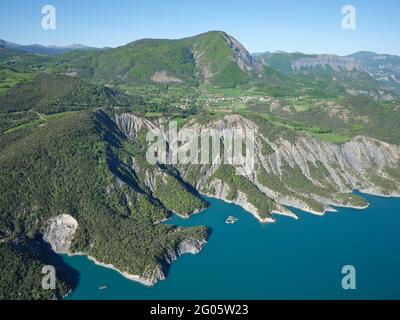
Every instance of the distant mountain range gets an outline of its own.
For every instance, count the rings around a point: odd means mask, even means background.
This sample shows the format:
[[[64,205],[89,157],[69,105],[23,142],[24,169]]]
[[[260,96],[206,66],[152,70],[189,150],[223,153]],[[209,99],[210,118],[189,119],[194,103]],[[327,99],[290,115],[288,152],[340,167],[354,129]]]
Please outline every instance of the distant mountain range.
[[[176,40],[160,39],[141,39],[120,47],[99,49],[78,44],[64,47],[33,45],[26,46],[0,40],[0,48],[17,50],[21,52],[51,56],[61,60],[67,74],[74,74],[83,78],[99,79],[109,82],[129,83],[142,82],[188,84],[193,85],[205,83],[224,86],[251,85],[261,83],[300,90],[308,80],[321,91],[344,92],[355,94],[367,94],[377,99],[390,100],[400,95],[400,57],[392,55],[369,52],[359,52],[345,57],[331,54],[306,54],[298,52],[288,53],[281,51],[250,54],[243,45],[233,37],[222,31],[211,31],[195,36]],[[73,55],[72,51],[80,51]]]
[[[0,47],[11,49],[18,50],[33,54],[56,55],[78,50],[84,51],[89,50],[99,50],[98,48],[90,47],[84,45],[78,44],[74,44],[67,46],[45,46],[37,44],[27,45],[22,45],[0,39]]]
[[[272,68],[284,74],[328,74],[337,75],[341,73],[357,75],[358,79],[367,78],[365,73],[381,83],[380,84],[399,93],[400,77],[400,56],[385,54],[378,54],[374,52],[362,51],[346,56],[342,56],[330,54],[304,54],[299,52],[289,53],[280,51],[273,53],[269,52],[253,54],[253,56],[259,63]]]

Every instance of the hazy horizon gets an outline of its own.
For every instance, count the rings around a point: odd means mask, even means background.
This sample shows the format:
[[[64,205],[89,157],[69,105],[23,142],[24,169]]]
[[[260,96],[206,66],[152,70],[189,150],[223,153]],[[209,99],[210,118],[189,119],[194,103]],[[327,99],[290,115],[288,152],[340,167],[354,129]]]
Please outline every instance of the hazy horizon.
[[[240,1],[213,1],[191,2],[176,0],[167,3],[159,0],[137,1],[120,0],[116,3],[104,0],[99,0],[95,4],[74,0],[69,1],[55,0],[50,3],[57,9],[57,28],[53,30],[45,30],[41,27],[42,7],[47,4],[37,0],[26,2],[21,0],[7,1],[0,2],[0,39],[23,45],[39,44],[46,46],[66,46],[79,43],[87,46],[100,48],[120,46],[143,38],[176,39],[187,37],[213,30],[222,30],[233,36],[251,52],[279,51],[311,53],[330,53],[344,56],[358,51],[370,51],[389,54],[400,55],[397,38],[400,27],[400,22],[397,16],[400,11],[400,2],[393,0],[379,1],[373,0],[369,1],[355,0],[348,2],[337,0],[322,3],[314,0],[300,2],[291,0],[271,1],[255,0],[245,4]],[[344,30],[340,24],[343,18],[342,7],[348,4],[356,8],[356,28],[352,30]]]
[[[117,47],[126,45],[133,42],[142,40],[146,39],[163,40],[177,40],[183,38],[139,38],[121,45],[112,47],[113,46],[97,47],[88,45],[84,43],[78,43],[78,42],[66,44],[56,45],[52,44],[30,43],[18,43],[14,41],[10,41],[9,39],[5,39],[0,36],[0,40],[1,40],[18,45],[25,46],[42,46],[48,48],[66,48],[74,46],[83,46],[88,48],[101,49],[115,48]],[[345,56],[353,54],[359,52],[373,52],[377,54],[384,54],[400,56],[400,54],[395,54],[388,52],[382,52],[371,50],[359,50],[345,54],[339,54],[331,52],[306,52],[297,50],[295,51],[286,51],[278,49],[274,50],[267,50],[254,52],[249,50],[251,54],[276,53],[282,52],[283,53],[287,53],[291,54],[296,53],[309,54],[307,55],[318,54],[332,54],[340,56]],[[214,31],[223,31],[230,35],[230,33],[223,30],[211,30]],[[235,37],[239,41],[243,44],[240,40]],[[195,36],[200,34],[196,34]]]

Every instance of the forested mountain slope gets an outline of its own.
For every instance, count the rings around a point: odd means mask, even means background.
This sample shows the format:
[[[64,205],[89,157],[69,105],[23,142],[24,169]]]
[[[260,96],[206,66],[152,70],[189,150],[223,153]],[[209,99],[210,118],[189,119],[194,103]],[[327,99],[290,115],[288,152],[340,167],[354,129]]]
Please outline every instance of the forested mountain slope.
[[[52,218],[68,215],[74,218],[78,225],[68,252],[83,252],[104,263],[111,264],[141,281],[150,284],[164,277],[168,263],[181,253],[197,252],[202,246],[208,235],[206,228],[180,228],[159,223],[169,216],[169,209],[183,215],[204,208],[206,204],[194,194],[190,192],[174,173],[160,168],[159,173],[163,178],[154,185],[156,189],[152,191],[145,183],[145,177],[137,176],[132,168],[131,155],[138,154],[138,160],[142,151],[137,147],[127,144],[127,140],[104,113],[85,111],[66,115],[56,119],[49,120],[46,126],[31,128],[25,128],[3,135],[1,141],[2,153],[0,163],[3,173],[0,179],[1,196],[0,233],[2,240],[14,241],[26,235],[32,238],[45,236],[54,249],[58,246],[60,230],[46,229]],[[173,204],[169,200],[179,196],[182,200]],[[60,219],[61,226],[66,221]],[[170,187],[161,186],[168,183]]]

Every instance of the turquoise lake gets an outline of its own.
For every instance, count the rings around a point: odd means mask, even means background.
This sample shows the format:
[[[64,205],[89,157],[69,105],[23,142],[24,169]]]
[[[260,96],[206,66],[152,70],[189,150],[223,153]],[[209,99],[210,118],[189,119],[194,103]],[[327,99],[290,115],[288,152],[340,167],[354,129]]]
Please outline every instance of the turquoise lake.
[[[322,217],[292,209],[299,216],[299,220],[281,216],[275,216],[277,221],[272,224],[261,224],[250,214],[238,206],[214,199],[204,198],[211,204],[207,210],[188,219],[182,219],[176,216],[167,222],[183,226],[205,225],[212,228],[211,238],[198,255],[184,255],[172,264],[166,279],[151,287],[147,287],[136,282],[128,280],[115,271],[98,266],[83,256],[63,257],[65,262],[80,273],[79,287],[66,299],[400,299],[400,199],[363,195],[371,205],[368,209],[362,210],[339,208],[337,213],[329,213]],[[356,290],[343,290],[341,284],[343,276],[341,270],[344,265],[353,265],[356,269]],[[230,214],[240,219],[236,224],[229,225],[224,222]],[[98,290],[101,285],[107,285],[107,290]]]

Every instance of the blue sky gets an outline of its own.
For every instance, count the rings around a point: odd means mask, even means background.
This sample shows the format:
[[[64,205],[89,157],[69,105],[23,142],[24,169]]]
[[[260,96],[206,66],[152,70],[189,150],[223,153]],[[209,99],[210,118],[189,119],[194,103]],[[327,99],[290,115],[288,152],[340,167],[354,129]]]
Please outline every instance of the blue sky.
[[[113,47],[143,38],[179,38],[196,34],[211,30],[223,30],[235,37],[252,52],[283,50],[291,52],[348,54],[360,50],[366,50],[400,55],[400,0],[394,0],[308,0],[270,0],[219,0],[203,0],[199,1],[183,0],[148,0],[144,1],[132,0],[0,0],[0,38],[10,41],[23,44],[66,45],[76,43],[100,47],[109,46]],[[49,31],[41,28],[41,7],[48,4],[55,5],[57,12],[57,30]],[[352,4],[357,9],[357,24],[355,30],[342,30],[341,25],[342,15],[341,11],[342,5]]]

